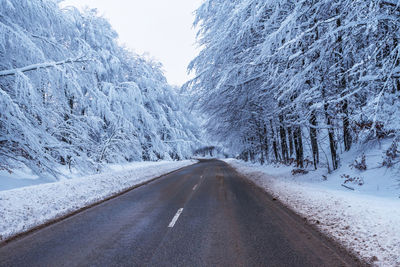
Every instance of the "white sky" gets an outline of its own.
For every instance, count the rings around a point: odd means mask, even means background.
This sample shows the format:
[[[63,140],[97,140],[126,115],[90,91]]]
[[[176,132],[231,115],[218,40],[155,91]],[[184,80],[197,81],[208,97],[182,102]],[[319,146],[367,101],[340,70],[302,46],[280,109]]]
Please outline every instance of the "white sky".
[[[169,83],[175,85],[181,85],[190,78],[187,73],[187,66],[192,59],[197,55],[198,51],[195,41],[195,37],[196,31],[191,27],[194,20],[193,12],[200,6],[202,0],[65,0],[61,6],[71,5],[81,8],[85,6],[98,9],[99,13],[108,19],[113,27],[119,34],[120,43],[125,45],[130,48],[138,54],[149,53],[151,57],[159,61],[163,64],[165,73]]]

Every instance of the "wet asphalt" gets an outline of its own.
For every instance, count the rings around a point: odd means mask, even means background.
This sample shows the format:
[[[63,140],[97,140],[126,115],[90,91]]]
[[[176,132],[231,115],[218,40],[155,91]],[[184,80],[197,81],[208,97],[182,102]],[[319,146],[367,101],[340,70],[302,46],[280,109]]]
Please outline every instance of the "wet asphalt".
[[[360,264],[342,249],[309,226],[303,219],[284,207],[263,191],[239,175],[223,161],[207,160],[177,171],[75,215],[59,222],[0,246],[0,266],[356,266]],[[184,208],[172,228],[171,222],[178,210]]]

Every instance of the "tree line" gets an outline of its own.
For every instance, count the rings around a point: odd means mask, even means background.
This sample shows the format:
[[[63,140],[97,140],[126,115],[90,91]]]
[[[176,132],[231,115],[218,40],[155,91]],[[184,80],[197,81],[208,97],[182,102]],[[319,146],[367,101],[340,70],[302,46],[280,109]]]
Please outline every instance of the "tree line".
[[[99,170],[107,163],[119,163],[144,160],[179,159],[190,157],[199,144],[199,132],[196,120],[186,108],[188,99],[181,96],[179,89],[171,86],[167,82],[160,63],[139,56],[117,43],[117,34],[106,19],[99,17],[95,9],[87,9],[82,12],[73,7],[60,8],[56,0],[1,0],[0,5],[0,169],[12,169],[24,164],[37,173],[59,176],[58,167],[62,166],[87,172]]]
[[[301,168],[311,165],[316,169],[323,164],[331,171],[340,167],[340,154],[351,149],[354,144],[394,136],[397,143],[400,124],[400,65],[399,52],[400,2],[395,0],[354,1],[350,0],[237,0],[233,1],[219,0],[206,0],[196,12],[195,24],[198,28],[198,38],[201,51],[188,68],[196,73],[196,77],[186,85],[196,96],[197,106],[210,117],[207,124],[209,130],[244,160],[294,163]]]

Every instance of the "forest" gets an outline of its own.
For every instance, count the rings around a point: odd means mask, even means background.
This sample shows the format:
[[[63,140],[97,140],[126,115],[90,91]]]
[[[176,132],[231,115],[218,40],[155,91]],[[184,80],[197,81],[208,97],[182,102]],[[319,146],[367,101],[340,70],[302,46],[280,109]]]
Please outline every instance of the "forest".
[[[59,8],[58,1],[0,0],[0,169],[9,170],[24,164],[36,173],[47,173],[57,177],[57,167],[62,166],[72,169],[100,171],[105,164],[137,161],[174,160],[188,158],[197,153],[204,154],[208,147],[218,146],[219,154],[254,162],[292,164],[301,169],[307,166],[324,167],[330,172],[340,167],[342,154],[358,144],[366,144],[386,139],[392,140],[392,145],[384,152],[382,165],[389,167],[399,162],[400,118],[400,70],[399,45],[400,7],[398,2],[393,0],[352,1],[348,0],[305,0],[301,1],[281,0],[206,0],[195,12],[196,17],[194,25],[198,31],[199,54],[187,68],[196,75],[181,88],[168,85],[160,63],[136,54],[117,42],[118,35],[106,19],[98,15],[95,9],[80,11],[74,7]],[[207,118],[204,127],[208,137],[203,137],[200,117]],[[202,114],[194,115],[193,110]]]
[[[0,0],[0,170],[11,170],[23,164],[37,174],[59,177],[58,168],[63,166],[67,168],[90,172],[100,171],[105,164],[137,161],[176,160],[190,157],[193,150],[199,146],[200,133],[196,118],[186,109],[189,99],[180,93],[180,89],[169,85],[163,73],[161,64],[138,55],[117,43],[117,34],[106,19],[98,15],[95,9],[87,9],[82,12],[73,7],[60,9],[56,0]]]
[[[392,140],[392,145],[383,154],[382,166],[390,166],[400,161],[398,148],[400,123],[400,65],[399,52],[400,2],[393,0],[356,1],[352,0],[304,0],[300,1],[284,0],[206,0],[196,12],[196,22],[201,53],[191,62],[189,68],[196,73],[196,77],[185,85],[192,91],[197,99],[196,106],[208,116],[207,127],[208,131],[243,160],[294,164],[300,168],[310,165],[314,168],[325,167],[330,172],[340,167],[341,154],[352,149],[355,144],[367,144],[385,139]]]

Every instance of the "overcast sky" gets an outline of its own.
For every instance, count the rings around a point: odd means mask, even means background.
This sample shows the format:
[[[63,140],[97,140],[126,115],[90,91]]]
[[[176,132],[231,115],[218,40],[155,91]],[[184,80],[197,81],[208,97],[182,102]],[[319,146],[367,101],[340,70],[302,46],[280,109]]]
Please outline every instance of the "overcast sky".
[[[163,64],[165,73],[169,83],[176,85],[181,85],[189,79],[186,69],[188,64],[198,53],[195,43],[195,30],[191,27],[194,19],[193,11],[197,9],[203,0],[65,0],[62,5],[72,5],[80,8],[87,6],[98,9],[99,13],[109,19],[113,27],[119,33],[120,43],[124,44],[139,54],[147,52],[154,58]]]

